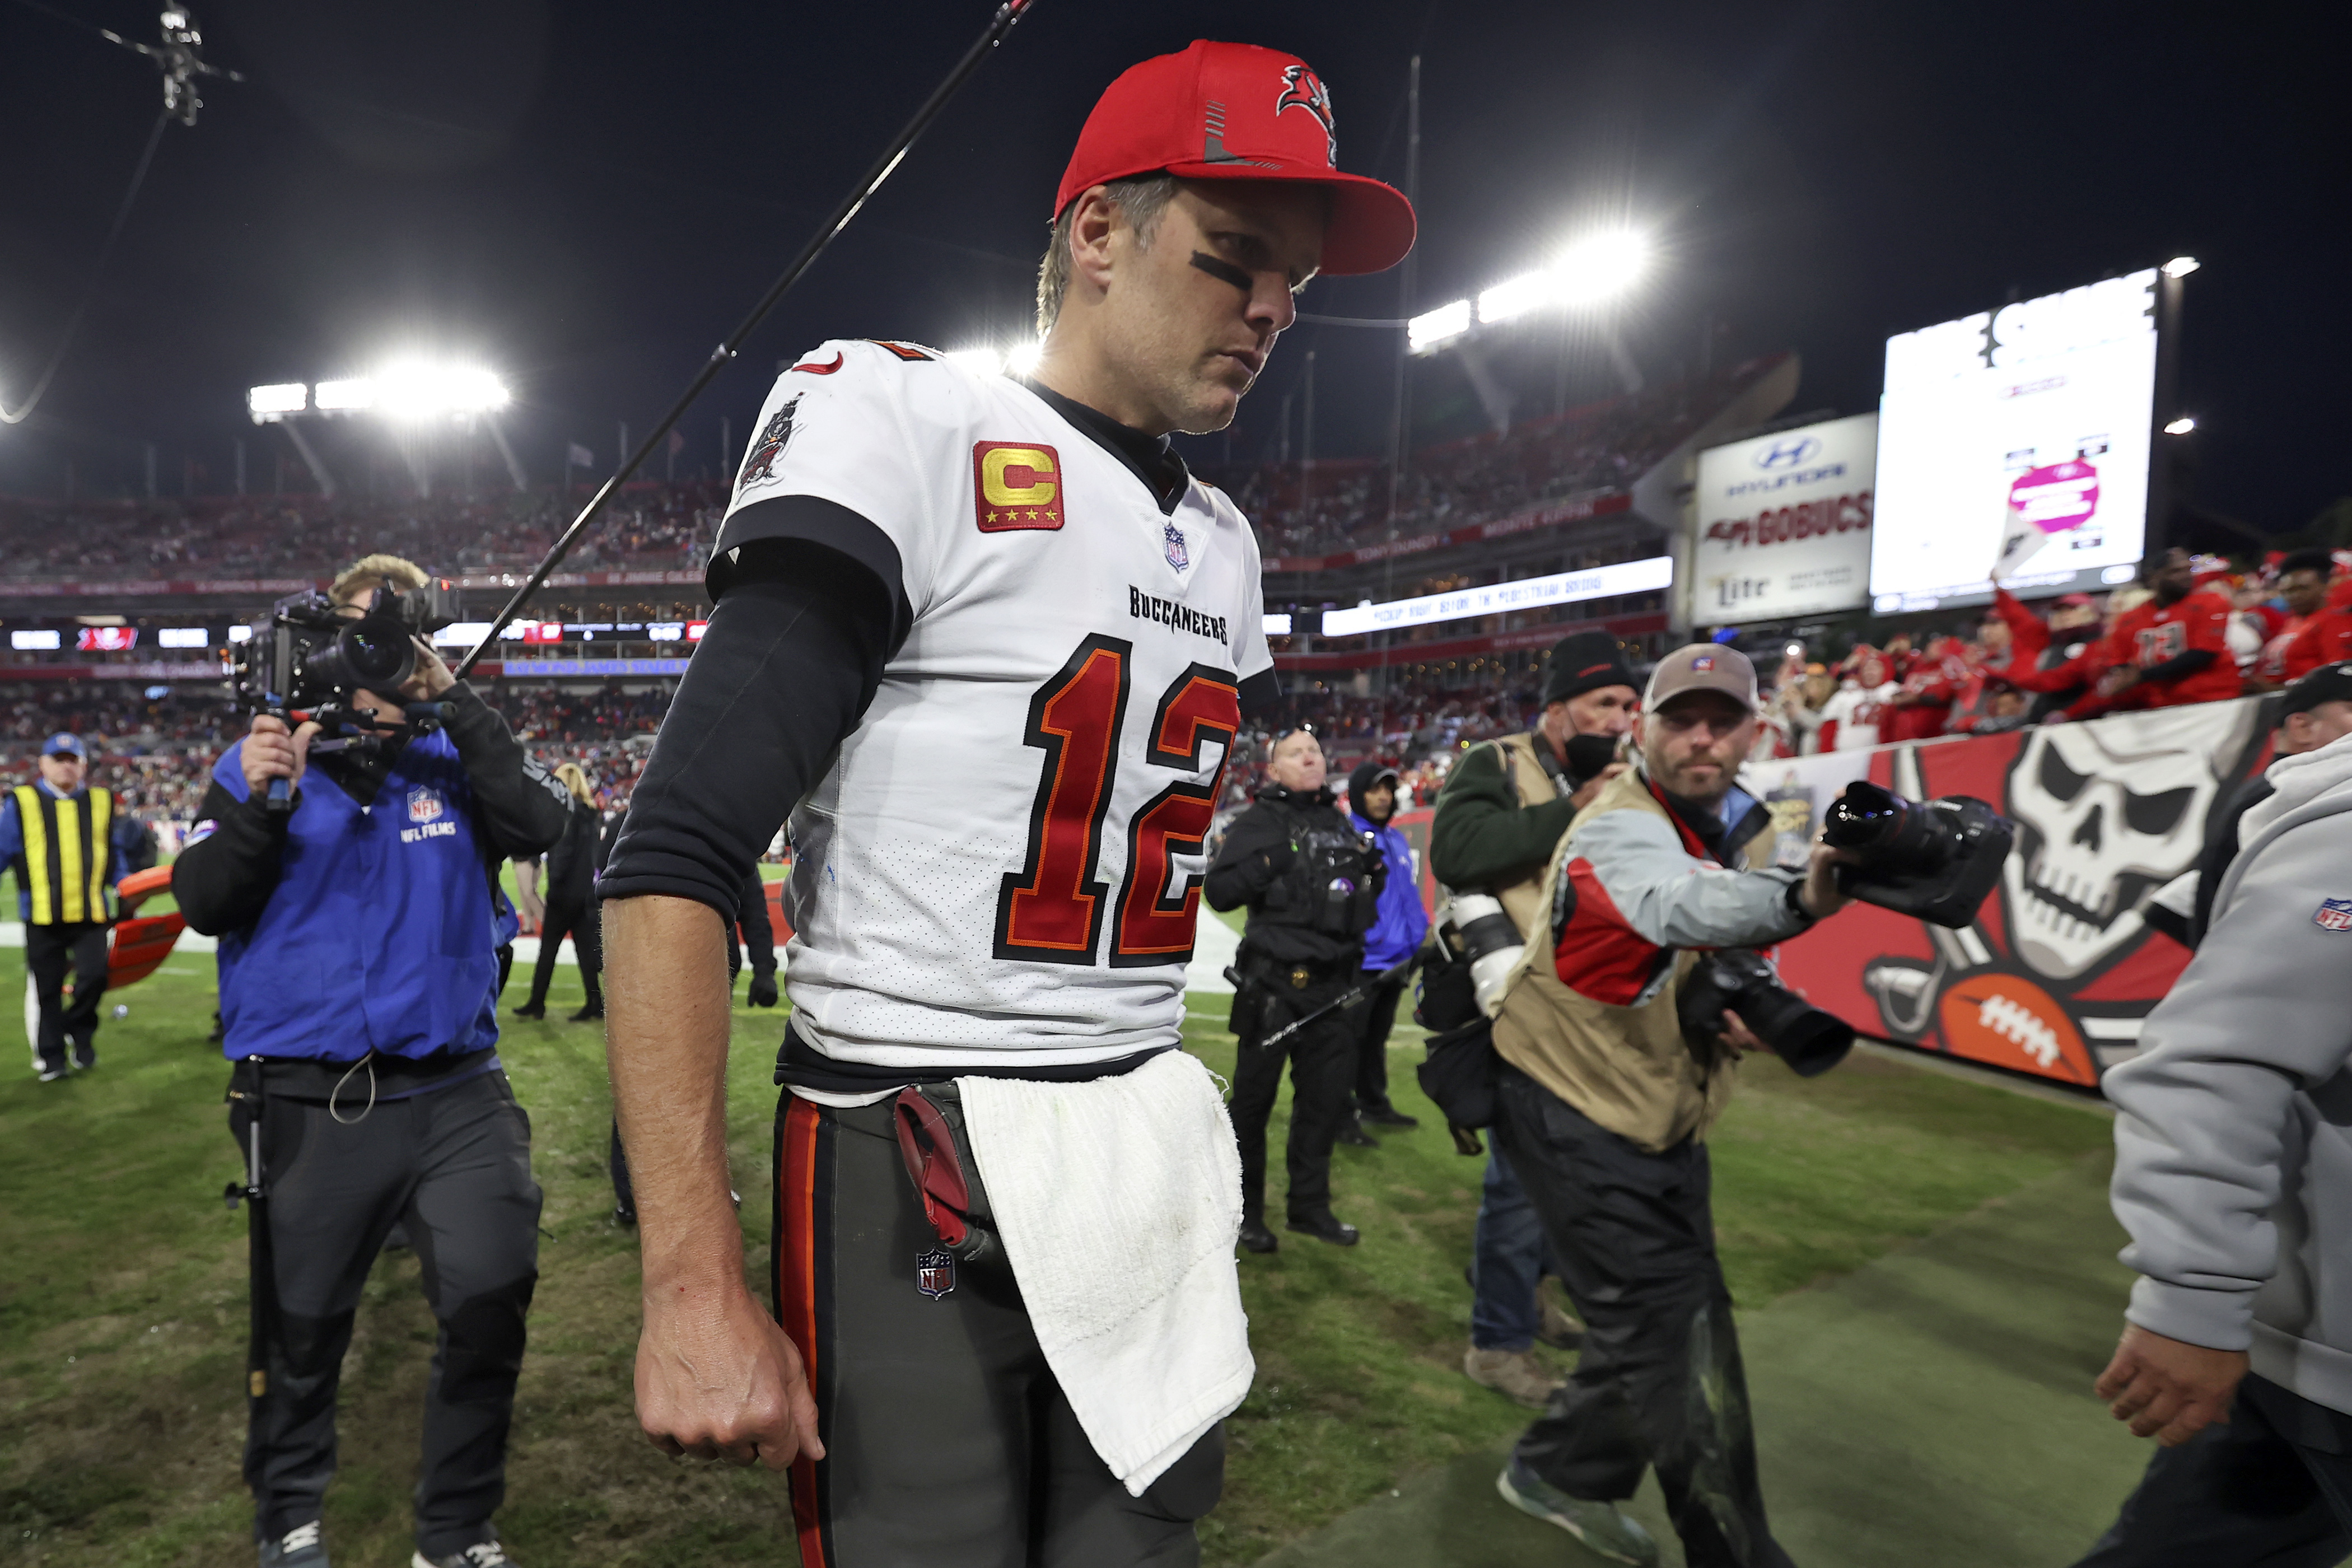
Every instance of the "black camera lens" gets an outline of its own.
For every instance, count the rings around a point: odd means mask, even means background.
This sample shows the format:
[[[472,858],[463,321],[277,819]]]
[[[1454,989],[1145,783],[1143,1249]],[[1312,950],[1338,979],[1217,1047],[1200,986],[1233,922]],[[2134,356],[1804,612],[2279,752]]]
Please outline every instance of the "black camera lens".
[[[414,650],[406,626],[395,622],[372,616],[354,624],[339,637],[339,649],[353,674],[363,683],[398,685],[405,681],[414,671]]]
[[[1911,809],[1909,801],[1865,780],[1848,784],[1843,795],[1830,805],[1824,816],[1823,838],[1834,847],[1858,851],[1884,847],[1898,837]]]
[[[1951,829],[1935,820],[1931,812],[1882,787],[1863,780],[1848,784],[1841,796],[1825,811],[1822,837],[1832,847],[1860,855],[1867,870],[1927,875],[1941,868],[1961,847]]]
[[[340,694],[363,688],[388,695],[411,679],[415,670],[415,649],[409,632],[403,624],[387,616],[371,616],[337,626],[331,639],[310,647],[300,660],[304,689]]]

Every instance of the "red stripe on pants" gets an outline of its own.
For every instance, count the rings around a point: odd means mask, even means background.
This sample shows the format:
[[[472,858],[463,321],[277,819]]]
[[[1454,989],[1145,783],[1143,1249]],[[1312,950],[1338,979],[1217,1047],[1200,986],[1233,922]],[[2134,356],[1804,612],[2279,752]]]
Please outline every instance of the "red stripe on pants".
[[[815,1274],[815,1166],[820,1109],[813,1102],[793,1097],[787,1110],[774,1184],[782,1221],[774,1262],[782,1328],[799,1352],[805,1377],[814,1394],[819,1375]],[[815,1462],[803,1451],[790,1467],[790,1490],[803,1568],[829,1568],[820,1513]]]

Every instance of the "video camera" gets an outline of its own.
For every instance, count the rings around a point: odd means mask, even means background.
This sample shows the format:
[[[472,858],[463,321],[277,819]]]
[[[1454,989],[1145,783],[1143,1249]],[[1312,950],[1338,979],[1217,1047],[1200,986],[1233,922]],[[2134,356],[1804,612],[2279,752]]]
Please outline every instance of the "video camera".
[[[231,663],[229,678],[233,699],[243,710],[314,709],[337,703],[360,688],[390,694],[414,676],[417,659],[413,638],[444,628],[457,619],[457,589],[444,579],[404,594],[388,586],[378,588],[356,617],[316,590],[279,600]]]
[[[430,729],[443,715],[440,703],[408,703],[398,721],[366,720],[350,705],[352,693],[363,689],[390,697],[415,676],[417,665],[416,639],[454,623],[458,614],[457,586],[445,578],[404,593],[386,585],[376,589],[356,615],[316,590],[281,599],[228,658],[227,676],[232,705],[241,713],[269,713],[285,721],[301,710],[325,731],[309,748],[313,754],[374,746],[376,728],[404,723]],[[284,779],[271,783],[266,804],[272,812],[291,809],[290,794]]]
[[[1872,783],[1853,782],[1824,814],[1823,842],[1856,856],[1858,863],[1836,868],[1839,889],[1855,899],[1951,929],[1968,927],[2000,877],[2015,836],[2015,825],[1981,799],[1956,795],[1917,804]]]
[[[1724,1032],[1723,1014],[1735,1011],[1748,1029],[1801,1077],[1822,1074],[1843,1059],[1856,1037],[1853,1028],[1833,1015],[1812,1006],[1782,986],[1770,964],[1751,949],[1730,948],[1703,953],[1680,989],[1676,1010],[1685,1041],[1706,1067],[1715,1058],[1699,1042],[1717,1042]]]

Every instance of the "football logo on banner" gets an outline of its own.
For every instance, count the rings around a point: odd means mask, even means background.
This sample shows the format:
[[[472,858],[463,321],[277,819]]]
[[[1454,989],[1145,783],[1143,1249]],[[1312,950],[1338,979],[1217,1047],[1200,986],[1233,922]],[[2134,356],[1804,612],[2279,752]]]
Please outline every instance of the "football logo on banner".
[[[2239,699],[2107,717],[2030,731],[1777,760],[1744,773],[1743,784],[1773,805],[1782,850],[1811,844],[1821,813],[1797,805],[1801,791],[1824,806],[1849,783],[1863,777],[1916,801],[1959,794],[1987,800],[2017,826],[1996,891],[1962,929],[1935,927],[1864,904],[1841,917],[1833,936],[1802,934],[1780,946],[1784,983],[1875,1037],[2086,1088],[2138,1049],[2143,1021],[2186,966],[2189,951],[2152,916],[2160,892],[2196,865],[2210,813],[2269,759],[2257,699]],[[2322,900],[2309,918],[2323,931],[2352,933],[2352,896]]]
[[[1058,452],[1049,445],[981,440],[973,447],[976,522],[980,531],[1057,531],[1064,525]]]

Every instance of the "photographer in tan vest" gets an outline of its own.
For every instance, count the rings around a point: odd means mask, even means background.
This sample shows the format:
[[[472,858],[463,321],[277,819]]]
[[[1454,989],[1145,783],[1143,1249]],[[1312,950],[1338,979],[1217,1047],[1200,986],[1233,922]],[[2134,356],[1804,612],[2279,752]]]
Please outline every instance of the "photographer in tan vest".
[[[1613,637],[1603,632],[1579,632],[1556,644],[1547,664],[1542,717],[1534,730],[1474,749],[1457,763],[1435,805],[1430,848],[1433,874],[1450,889],[1482,889],[1498,898],[1523,935],[1532,919],[1548,859],[1575,816],[1626,764],[1612,758],[1638,708],[1639,684]],[[1463,1362],[1465,1375],[1529,1408],[1542,1408],[1559,1379],[1533,1354],[1537,1339],[1560,1349],[1574,1348],[1582,1335],[1574,1320],[1538,1294],[1539,1279],[1559,1272],[1546,1262],[1540,1223],[1507,1163],[1490,1146],[1474,1241],[1472,1336]]]
[[[1495,1016],[1496,1144],[1525,1186],[1588,1336],[1579,1368],[1518,1443],[1497,1487],[1512,1506],[1562,1527],[1610,1560],[1642,1565],[1658,1561],[1655,1542],[1616,1507],[1654,1467],[1691,1568],[1786,1568],[1766,1521],[1731,1304],[1715,1249],[1706,1133],[1728,1101],[1740,1054],[1762,1047],[1735,1012],[1723,1012],[1721,1033],[1686,1036],[1677,1005],[1698,950],[1765,947],[1802,931],[1846,904],[1832,876],[1841,854],[1817,846],[1804,874],[1771,868],[1769,816],[1735,780],[1759,731],[1755,673],[1748,658],[1731,647],[1702,643],[1675,651],[1654,670],[1633,728],[1633,764],[1602,784],[1549,858],[1523,952]]]

